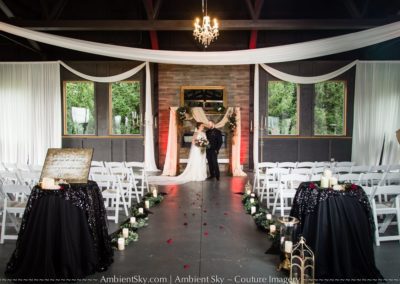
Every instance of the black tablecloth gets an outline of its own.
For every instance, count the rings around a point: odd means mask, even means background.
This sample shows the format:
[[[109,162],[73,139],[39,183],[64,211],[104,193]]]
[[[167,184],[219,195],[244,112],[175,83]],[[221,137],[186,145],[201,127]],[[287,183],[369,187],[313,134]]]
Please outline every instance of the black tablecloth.
[[[374,228],[371,208],[367,196],[361,187],[354,185],[347,185],[345,191],[337,191],[319,188],[316,184],[307,182],[300,185],[295,196],[290,216],[300,219],[299,234],[303,235],[307,243],[312,249],[315,255],[316,279],[321,279],[316,283],[332,283],[331,279],[346,279],[341,283],[375,283],[383,277],[375,265],[373,246],[373,236]]]
[[[29,198],[23,217],[15,249],[6,268],[6,277],[13,279],[49,279],[57,281],[63,281],[63,279],[79,279],[98,271],[104,271],[113,262],[113,252],[108,233],[106,215],[101,191],[95,182],[89,181],[88,184],[65,185],[61,190],[43,190],[38,187],[34,187]]]

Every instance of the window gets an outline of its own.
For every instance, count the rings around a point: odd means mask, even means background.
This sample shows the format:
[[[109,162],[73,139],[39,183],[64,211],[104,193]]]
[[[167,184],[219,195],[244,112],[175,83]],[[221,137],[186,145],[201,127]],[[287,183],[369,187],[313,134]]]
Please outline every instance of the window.
[[[328,81],[315,84],[315,95],[314,118],[314,135],[345,135],[346,131],[345,126],[345,118],[346,86],[346,82],[342,81]]]
[[[140,81],[124,81],[110,84],[111,98],[110,106],[111,108],[111,116],[110,124],[111,134],[122,135],[139,134],[143,122],[143,118],[140,109]]]
[[[94,135],[96,131],[95,112],[94,83],[87,81],[66,81],[64,84],[64,135]]]
[[[282,81],[268,81],[268,134],[273,135],[297,135],[298,133],[298,94],[298,89],[296,84]],[[261,124],[265,129],[267,122],[262,120]]]

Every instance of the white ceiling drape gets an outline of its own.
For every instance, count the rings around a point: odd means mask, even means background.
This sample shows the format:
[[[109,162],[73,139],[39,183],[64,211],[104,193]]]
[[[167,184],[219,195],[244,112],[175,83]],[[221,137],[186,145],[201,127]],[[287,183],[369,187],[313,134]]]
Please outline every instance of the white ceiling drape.
[[[396,38],[400,36],[400,22],[393,23],[366,30],[329,38],[299,43],[280,46],[246,50],[215,52],[192,52],[178,51],[152,50],[119,46],[76,39],[34,31],[27,29],[0,22],[0,30],[15,35],[36,41],[73,50],[117,58],[158,63],[196,65],[232,65],[286,62],[314,58],[339,53],[372,45]]]

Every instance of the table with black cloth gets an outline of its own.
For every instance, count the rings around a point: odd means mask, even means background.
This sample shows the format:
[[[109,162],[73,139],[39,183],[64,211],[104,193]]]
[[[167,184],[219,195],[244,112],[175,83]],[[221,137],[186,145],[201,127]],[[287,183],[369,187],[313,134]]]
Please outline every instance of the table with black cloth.
[[[319,279],[316,283],[332,283],[332,280],[346,279],[339,283],[376,283],[383,278],[375,264],[373,245],[374,226],[371,207],[367,196],[362,188],[353,184],[346,185],[346,190],[341,191],[325,188],[319,188],[316,183],[305,182],[300,185],[295,196],[290,215],[299,219],[300,223],[297,233],[302,235],[315,254],[315,278]]]
[[[32,189],[22,220],[15,251],[7,265],[5,275],[15,281],[26,279],[47,279],[58,281],[65,279],[80,279],[97,271],[105,271],[113,260],[113,252],[108,234],[106,214],[101,191],[95,182],[90,181],[86,184],[63,185],[60,190],[43,190],[37,186]]]

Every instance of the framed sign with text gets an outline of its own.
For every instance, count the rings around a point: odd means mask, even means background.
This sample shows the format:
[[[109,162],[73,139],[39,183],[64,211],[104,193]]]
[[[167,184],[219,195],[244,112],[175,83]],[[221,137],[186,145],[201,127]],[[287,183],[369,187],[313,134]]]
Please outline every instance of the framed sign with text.
[[[93,149],[77,148],[72,148],[56,149],[52,148],[48,149],[46,157],[40,179],[41,183],[43,178],[62,179],[69,183],[87,183],[92,158],[93,154]]]

